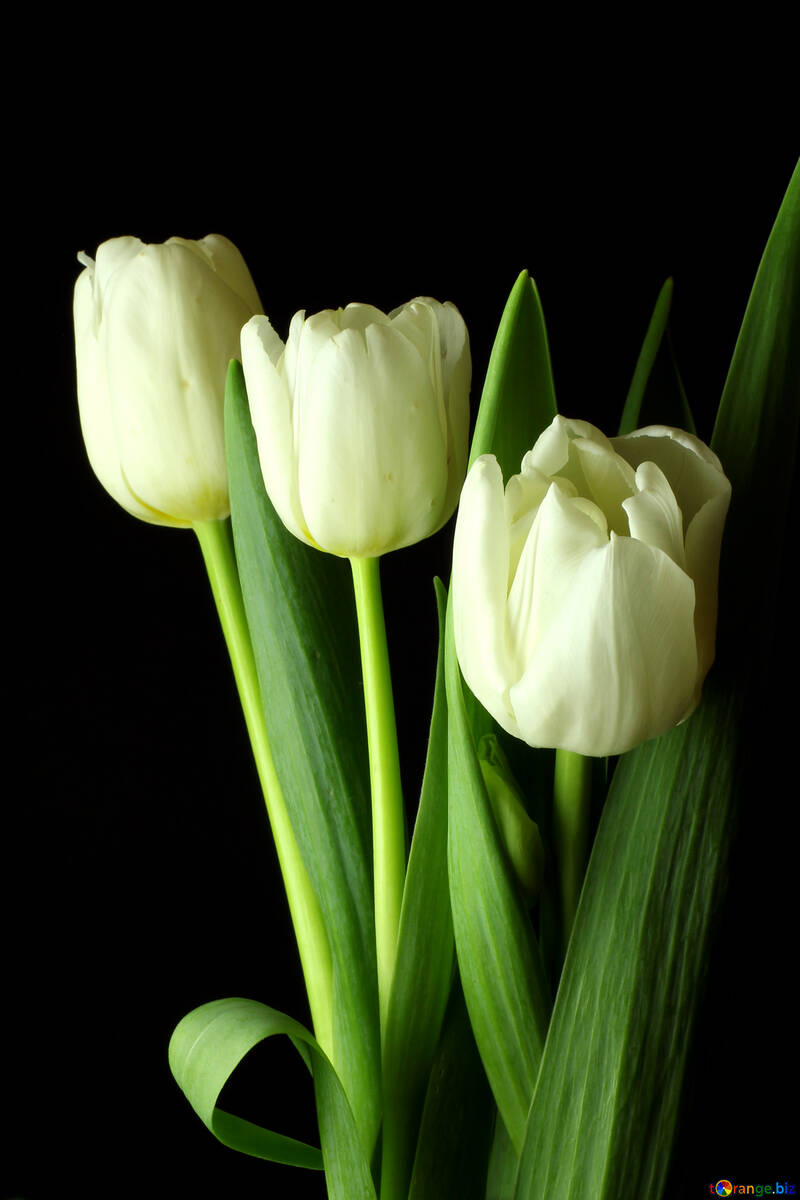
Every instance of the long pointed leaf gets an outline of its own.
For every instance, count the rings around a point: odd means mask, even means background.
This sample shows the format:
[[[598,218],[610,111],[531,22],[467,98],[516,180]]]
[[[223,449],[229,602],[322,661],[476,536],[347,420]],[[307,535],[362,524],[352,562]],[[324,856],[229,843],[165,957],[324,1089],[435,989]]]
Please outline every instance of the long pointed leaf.
[[[443,1200],[452,1196],[462,1200],[483,1200],[491,1129],[491,1120],[494,1109],[491,1093],[478,1055],[459,983],[456,976],[445,1020],[445,1025],[431,1073],[408,1200]]]
[[[470,466],[480,454],[491,452],[497,457],[505,479],[519,471],[522,457],[557,413],[555,393],[545,323],[536,284],[524,270],[515,283],[503,313],[490,358],[470,453]]]
[[[226,439],[235,548],[272,753],[297,841],[324,917],[332,952],[334,997],[334,1059],[367,1147],[375,1141],[380,1116],[379,1041],[370,848],[368,773],[357,638],[350,575],[345,562],[304,545],[284,528],[264,489],[241,366],[234,361],[229,371],[226,399]]]
[[[668,425],[695,432],[695,426],[674,357],[668,323],[673,291],[673,281],[668,279],[660,291],[634,372],[618,431],[621,436],[639,427],[654,424]]]
[[[448,863],[453,919],[460,976],[475,1038],[500,1114],[517,1149],[521,1148],[527,1115],[537,1076],[549,1017],[549,1002],[542,964],[530,920],[512,876],[492,814],[470,730],[453,639],[452,615],[449,607],[446,637],[446,673],[449,729],[448,784],[449,797]]]
[[[440,580],[435,581],[439,621],[439,650],[432,721],[420,803],[408,862],[384,1050],[384,1083],[383,1170],[397,1195],[407,1195],[425,1092],[451,988],[454,965],[454,944],[447,875],[447,718],[444,678],[444,626],[446,595]]]

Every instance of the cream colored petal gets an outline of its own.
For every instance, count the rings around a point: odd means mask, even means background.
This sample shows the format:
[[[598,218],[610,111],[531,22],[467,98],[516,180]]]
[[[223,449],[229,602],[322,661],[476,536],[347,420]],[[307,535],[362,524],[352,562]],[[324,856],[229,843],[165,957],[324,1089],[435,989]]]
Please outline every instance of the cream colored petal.
[[[241,353],[251,416],[256,437],[263,479],[270,500],[284,524],[294,535],[309,544],[314,544],[307,527],[299,499],[297,454],[293,436],[292,399],[279,369],[282,344],[265,316],[254,316],[241,330]]]
[[[291,321],[280,369],[290,393],[294,398],[296,390],[299,351],[306,317],[304,309],[295,313]],[[273,357],[273,361],[278,367],[278,360]]]
[[[509,703],[508,693],[512,678],[507,629],[507,610],[508,542],[502,474],[494,455],[483,455],[476,460],[468,474],[462,492],[455,527],[451,591],[452,595],[455,645],[460,667],[468,686],[483,705],[506,731],[517,737],[521,735]]]
[[[630,465],[613,450],[609,442],[603,437],[602,441],[588,437],[576,437],[571,440],[569,461],[559,474],[573,481],[579,494],[593,501],[604,513],[609,526],[615,533],[626,536],[629,532],[628,520],[623,504],[635,491],[634,471]]]
[[[391,316],[391,326],[395,331],[403,334],[417,349],[421,357],[427,362],[435,361],[436,379],[437,386],[442,386],[442,349],[438,323],[433,307],[425,301],[418,299],[405,304]]]
[[[343,309],[336,310],[335,315],[339,330],[352,329],[364,331],[369,325],[376,324],[390,325],[390,317],[374,306],[362,303],[355,302],[349,304]]]
[[[650,426],[623,437],[612,439],[613,448],[635,468],[645,461],[654,462],[663,472],[669,482],[682,513],[686,529],[704,503],[712,497],[730,495],[730,487],[718,458],[700,439],[684,431],[660,426]]]
[[[199,247],[206,253],[213,268],[220,277],[241,299],[252,315],[263,313],[263,307],[250,272],[240,251],[229,239],[221,235],[211,234],[200,240]]]
[[[531,745],[558,747],[593,756],[621,753],[665,731],[687,716],[696,702],[697,658],[693,623],[694,589],[691,580],[665,554],[635,539],[618,537],[612,533],[609,542],[585,555],[575,571],[570,591],[531,655],[525,675],[511,691],[511,702],[523,736]]]
[[[661,426],[652,426],[636,431],[627,437],[613,440],[618,452],[634,465],[648,461],[656,463],[668,480],[683,515],[686,570],[695,582],[696,592],[695,620],[699,661],[698,674],[701,682],[713,661],[716,626],[719,555],[725,520],[731,497],[731,487],[718,458],[700,439],[684,431]]]
[[[529,533],[541,505],[551,485],[551,481],[533,466],[527,454],[523,460],[521,472],[509,479],[505,491],[506,524],[509,530],[509,569],[508,586],[510,590]]]
[[[136,237],[126,236],[107,240],[98,247],[96,258],[96,272],[95,277],[96,299],[101,305],[112,280],[144,250],[144,244]]]
[[[104,314],[105,340],[114,426],[123,472],[132,490],[147,505],[186,521],[221,519],[229,512],[223,430],[224,381],[230,359],[238,355],[239,331],[250,315],[246,306],[198,256],[181,245],[147,246],[115,277],[108,313]]]
[[[388,325],[372,324],[364,330],[348,329],[327,340],[314,357],[312,372],[305,385],[299,443],[299,485],[302,508],[311,533],[320,546],[339,555],[370,557],[416,542],[438,528],[447,487],[446,456],[440,409],[441,400],[432,393],[429,369],[412,344]]]
[[[562,473],[569,460],[571,442],[578,438],[594,442],[602,446],[608,446],[608,440],[602,432],[588,422],[567,418],[559,413],[537,440],[532,450],[528,452],[530,463],[545,475],[552,476]]]
[[[81,428],[89,460],[95,475],[108,493],[127,511],[137,518],[159,525],[182,526],[186,524],[150,508],[141,502],[129,488],[121,470],[111,407],[105,357],[98,336],[98,324],[94,293],[94,264],[83,271],[76,282],[73,303],[79,412]]]
[[[469,394],[471,379],[471,361],[466,327],[457,309],[449,302],[444,305],[429,297],[418,297],[390,313],[393,328],[403,332],[417,347],[420,353],[430,364],[433,390],[444,398],[441,410],[447,446],[446,455],[448,487],[439,524],[450,518],[457,504],[464,478],[468,456],[469,410]]]
[[[555,417],[549,426],[541,433],[532,449],[528,451],[523,460],[523,469],[525,464],[536,469],[544,476],[551,477],[559,473],[566,464],[569,456],[569,439],[564,419],[560,415]]]
[[[328,343],[341,332],[339,319],[342,311],[324,310],[306,318],[303,314],[296,314],[291,323],[287,345],[285,361],[286,378],[294,399],[293,415],[295,444],[299,446],[303,431],[307,397],[317,355]]]
[[[442,355],[443,382],[446,394],[453,392],[460,395],[469,390],[469,384],[471,377],[471,362],[468,332],[464,321],[458,309],[450,301],[443,304],[431,299],[426,300],[432,309],[438,322]]]
[[[439,336],[442,359],[442,382],[444,390],[448,445],[448,494],[444,506],[447,519],[457,505],[467,465],[469,446],[469,404],[472,370],[469,340],[465,323],[456,307],[449,302],[442,304],[429,300],[439,326]]]
[[[686,561],[682,515],[670,485],[661,469],[652,462],[643,462],[635,473],[636,495],[622,502],[630,523],[630,536],[661,550],[671,558],[681,569],[686,570]]]
[[[569,604],[586,557],[591,551],[608,545],[608,534],[602,513],[586,500],[568,498],[555,484],[551,484],[536,513],[524,545],[508,596],[509,641],[512,649],[512,676],[516,681],[523,676],[539,644],[559,617],[562,609]]]

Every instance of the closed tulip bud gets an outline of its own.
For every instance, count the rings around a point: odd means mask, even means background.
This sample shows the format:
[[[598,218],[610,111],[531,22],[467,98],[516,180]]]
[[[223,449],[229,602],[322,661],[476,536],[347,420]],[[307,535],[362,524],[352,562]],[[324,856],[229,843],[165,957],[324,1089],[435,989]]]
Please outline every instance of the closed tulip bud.
[[[264,316],[254,317],[241,332],[242,361],[265,486],[274,507],[288,529],[304,542],[340,556],[366,559],[418,542],[440,529],[455,509],[467,461],[468,401],[471,367],[467,330],[455,306],[420,297],[387,315],[370,305],[358,304],[308,317],[301,311],[294,316],[285,346]]]
[[[464,484],[456,526],[452,583],[455,641],[461,670],[472,691],[505,730],[534,746],[566,749],[586,755],[618,754],[671,728],[693,712],[714,653],[720,544],[731,490],[717,457],[698,438],[674,429],[650,427],[610,440],[589,423],[557,417],[525,456],[519,473],[504,487],[500,468],[492,454],[477,458]]]
[[[240,251],[224,237],[211,235],[197,242],[174,237],[162,245],[148,245],[133,237],[115,238],[99,246],[95,262],[82,252],[78,257],[84,268],[75,285],[74,316],[79,408],[82,431],[92,468],[107,491],[130,513],[151,523],[183,527],[228,516],[229,505],[223,434],[224,381],[230,359],[237,356],[240,328],[262,306]]]

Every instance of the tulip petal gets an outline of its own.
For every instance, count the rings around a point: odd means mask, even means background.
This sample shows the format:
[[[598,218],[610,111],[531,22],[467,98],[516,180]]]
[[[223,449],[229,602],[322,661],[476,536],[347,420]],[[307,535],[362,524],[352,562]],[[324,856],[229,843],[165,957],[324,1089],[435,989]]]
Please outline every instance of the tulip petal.
[[[611,439],[611,443],[617,453],[635,468],[647,461],[655,463],[668,479],[687,528],[698,511],[712,497],[730,495],[730,485],[724,474],[718,457],[699,438],[680,430],[658,426],[651,426],[636,431],[627,436]]]
[[[626,461],[614,452],[609,442],[604,438],[602,443],[594,439],[581,437],[571,440],[569,463],[560,473],[575,484],[580,494],[590,499],[603,511],[609,526],[615,533],[625,536],[629,535],[629,525],[623,502],[635,491],[634,471]]]
[[[718,569],[722,534],[731,496],[731,486],[715,453],[695,436],[680,430],[652,425],[612,441],[617,452],[634,466],[649,461],[661,468],[668,480],[683,515],[685,554],[685,569],[694,581],[696,594],[695,627],[698,651],[698,686],[702,682],[714,658],[717,610]]]
[[[540,643],[558,621],[565,605],[569,605],[587,556],[593,550],[608,546],[608,534],[602,513],[589,503],[594,512],[587,512],[585,499],[567,497],[554,482],[539,506],[524,545],[508,596],[509,637],[512,645],[512,678],[520,680]]]
[[[484,455],[476,459],[464,483],[457,516],[453,548],[452,593],[455,644],[460,668],[469,687],[483,705],[506,731],[516,737],[522,736],[508,698],[512,675],[506,607],[509,547],[502,474],[494,455]]]
[[[94,277],[94,295],[97,324],[101,323],[103,311],[108,311],[114,286],[124,275],[124,268],[144,250],[144,244],[138,238],[126,236],[107,240],[99,246],[96,255],[96,267]]]
[[[357,302],[348,304],[344,309],[333,310],[333,315],[340,330],[349,329],[355,329],[365,331],[369,325],[374,324],[390,325],[390,317],[374,306]]]
[[[568,463],[571,442],[575,437],[607,444],[608,440],[602,433],[588,422],[564,417],[558,413],[551,423],[540,435],[531,451],[526,456],[532,465],[546,475],[551,476],[561,473]]]
[[[449,468],[449,485],[445,505],[445,519],[449,518],[457,504],[467,465],[469,448],[469,396],[472,372],[471,356],[466,325],[457,308],[450,301],[443,304],[427,299],[438,322],[441,357],[441,367],[447,425],[447,460]]]
[[[232,241],[221,235],[211,234],[197,242],[185,242],[191,248],[195,247],[205,255],[209,264],[215,272],[243,301],[251,313],[261,313],[263,308],[249,270],[241,253]],[[181,241],[181,239],[170,239],[170,241]]]
[[[699,671],[698,683],[701,684],[714,660],[715,652],[718,600],[719,563],[723,531],[730,501],[730,484],[726,493],[710,498],[694,516],[686,532],[685,545],[687,570],[694,581],[696,594],[695,627],[698,651]]]
[[[281,370],[282,343],[265,316],[255,316],[241,329],[241,352],[251,417],[256,437],[263,479],[271,503],[288,529],[307,544],[315,544],[307,528],[299,497],[296,451],[293,430],[292,399]]]
[[[527,454],[519,474],[511,477],[506,486],[505,496],[506,519],[509,532],[509,558],[508,586],[510,590],[529,533],[541,505],[551,485],[551,481],[533,466]]]
[[[633,538],[618,537],[612,533],[608,544],[591,551],[574,567],[569,593],[530,658],[523,678],[511,690],[510,699],[525,740],[532,745],[558,747],[589,755],[619,754],[665,731],[687,716],[696,702],[697,657],[694,634],[694,589],[691,579],[665,554]]]
[[[84,442],[92,469],[105,490],[131,515],[153,524],[183,527],[188,523],[176,520],[143,504],[128,486],[121,467],[109,394],[109,384],[106,360],[97,336],[99,312],[95,297],[95,268],[93,263],[81,273],[75,285],[73,308],[75,335],[79,414]],[[134,239],[116,239],[130,241]]]
[[[137,255],[136,268],[121,272],[115,284],[104,342],[109,364],[112,408],[121,463],[130,487],[145,504],[185,521],[221,520],[229,511],[222,425],[225,376],[228,362],[237,352],[240,329],[252,312],[193,252],[178,244],[143,247]]]
[[[627,513],[630,525],[630,536],[663,551],[682,569],[686,569],[682,515],[669,482],[659,467],[654,462],[644,462],[638,467],[635,477],[637,492],[633,497],[623,501],[623,507]]]
[[[370,324],[363,330],[348,328],[326,340],[316,353],[299,402],[301,413],[298,437],[300,503],[313,539],[331,553],[355,557],[372,557],[422,539],[443,524],[442,512],[447,490],[446,441],[441,397],[433,393],[429,366],[408,339],[387,324]]]
[[[439,325],[432,305],[422,299],[416,299],[395,310],[391,318],[392,329],[406,337],[415,346],[423,361],[430,363],[435,373],[432,381],[438,392],[442,387],[442,357]]]

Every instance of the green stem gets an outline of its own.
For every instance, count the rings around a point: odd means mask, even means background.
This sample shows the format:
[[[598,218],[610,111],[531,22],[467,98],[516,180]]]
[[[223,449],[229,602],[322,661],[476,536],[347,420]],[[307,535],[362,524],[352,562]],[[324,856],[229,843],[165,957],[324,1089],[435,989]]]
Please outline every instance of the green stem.
[[[333,1055],[333,989],[330,947],[319,905],[299,851],[274,765],[265,727],[256,668],[234,554],[230,520],[196,523],[193,527],[199,541],[230,657],[265,802],[287,897],[306,986],[316,1039],[330,1059]]]
[[[405,874],[405,825],[394,707],[379,572],[379,558],[351,558],[359,632],[368,740],[372,805],[375,925],[381,1034],[383,1039],[396,954],[396,947]]]
[[[554,785],[554,828],[560,875],[564,948],[566,953],[578,903],[586,864],[591,788],[592,760],[579,754],[564,750],[556,750]]]

